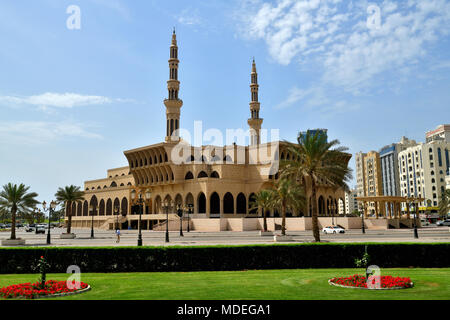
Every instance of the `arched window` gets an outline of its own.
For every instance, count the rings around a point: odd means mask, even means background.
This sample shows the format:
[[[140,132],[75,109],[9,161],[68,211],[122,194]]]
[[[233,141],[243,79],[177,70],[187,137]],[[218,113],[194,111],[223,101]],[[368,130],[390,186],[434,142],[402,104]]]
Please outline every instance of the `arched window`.
[[[105,214],[105,201],[102,199],[100,202],[99,210],[99,214],[100,216],[104,216]]]
[[[198,176],[198,178],[208,178],[208,176],[206,172],[202,171],[201,171]]]
[[[188,172],[185,177],[185,180],[193,180],[194,178],[193,174],[191,173],[193,172]]]
[[[120,212],[120,201],[117,197],[114,201],[113,208],[113,212],[114,212],[116,207],[117,207],[119,208],[119,212]]]
[[[121,205],[121,212],[123,216],[126,216],[128,213],[128,202],[127,198],[124,197],[122,200]]]
[[[247,212],[247,203],[245,195],[242,193],[240,193],[237,198],[237,213],[240,214],[246,214]],[[257,210],[253,210],[249,213],[257,213]],[[252,194],[251,197],[255,198],[255,194]]]
[[[204,193],[203,192],[199,194],[198,199],[198,213],[201,214],[205,214],[206,212],[206,197]]]
[[[233,162],[233,160],[231,156],[229,155],[227,155],[224,159],[224,163],[227,164],[232,164]]]
[[[111,187],[117,187],[117,183],[113,181],[110,186]]]
[[[224,213],[227,214],[234,214],[234,198],[232,194],[231,193],[227,193],[224,197]]]
[[[88,216],[88,202],[86,201],[84,201],[83,208],[83,216]]]
[[[108,199],[106,205],[106,214],[107,216],[111,216],[113,212],[112,209],[112,200],[110,199]]]
[[[218,172],[214,171],[213,173],[212,171],[211,178],[220,179],[220,174],[219,176]]]
[[[216,191],[211,195],[210,202],[210,213],[213,214],[219,214],[220,212],[220,198]]]

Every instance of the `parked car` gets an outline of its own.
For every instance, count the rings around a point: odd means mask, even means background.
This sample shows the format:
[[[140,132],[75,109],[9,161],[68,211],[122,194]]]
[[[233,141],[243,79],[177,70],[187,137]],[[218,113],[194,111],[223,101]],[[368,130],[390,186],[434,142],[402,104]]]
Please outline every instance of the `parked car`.
[[[437,223],[437,226],[450,226],[450,220],[446,220],[442,221],[438,221]]]
[[[34,232],[35,230],[35,224],[31,224],[26,226],[25,227],[25,231],[28,232]]]
[[[36,226],[35,230],[36,234],[45,234],[46,232],[46,230],[45,225],[36,225]]]
[[[430,225],[430,221],[429,223],[428,219],[423,218],[421,219],[420,219],[422,227],[423,226],[428,226]]]
[[[343,228],[336,226],[329,226],[322,229],[323,233],[328,234],[332,234],[345,233],[345,230]]]
[[[6,225],[4,224],[0,224],[0,229],[6,229]]]
[[[23,224],[21,223],[16,223],[16,228],[22,228],[23,226]]]

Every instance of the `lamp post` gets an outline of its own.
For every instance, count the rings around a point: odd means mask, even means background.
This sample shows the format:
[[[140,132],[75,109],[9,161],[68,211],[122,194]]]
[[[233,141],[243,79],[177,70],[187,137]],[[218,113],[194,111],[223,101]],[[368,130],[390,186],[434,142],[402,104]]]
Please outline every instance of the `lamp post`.
[[[51,215],[53,214],[57,204],[56,203],[55,201],[51,201],[50,205],[47,209],[47,204],[45,200],[42,204],[44,213],[48,211],[49,212],[48,221],[48,227],[47,240],[47,244],[50,245],[51,243],[51,236],[50,227],[51,227],[50,223],[51,219]],[[37,228],[36,226],[36,230],[37,232]]]
[[[362,232],[363,234],[367,233],[365,231],[365,224],[364,220],[365,216],[365,209],[363,206],[362,219]]]
[[[136,192],[134,189],[131,193],[131,198],[133,202],[133,203],[137,203],[139,206],[139,213],[138,234],[138,239],[137,246],[141,246],[143,245],[142,234],[142,217],[144,200],[143,198],[142,191],[143,190],[139,191],[138,198],[136,201]],[[151,197],[151,193],[150,190],[146,190],[145,193],[145,201],[149,201]]]
[[[417,239],[419,238],[418,233],[416,219],[418,213],[418,209],[419,209],[418,203],[414,203],[413,205],[416,206],[414,213],[414,238]]]
[[[116,217],[116,223],[115,230],[117,230],[119,226],[119,222],[118,219],[119,215],[119,211],[120,207],[116,205],[114,208],[114,214]]]
[[[180,218],[180,237],[184,237],[183,233],[182,224],[183,218],[183,214],[184,208],[180,205],[178,205],[177,208],[177,214]]]
[[[169,241],[169,227],[168,229],[169,221],[168,212],[172,205],[170,200],[164,200],[163,206],[166,212],[166,231],[165,242],[168,243]]]
[[[94,215],[96,208],[97,207],[93,204],[90,204],[89,206],[89,210],[91,213],[92,218],[91,219],[91,239],[94,239]]]
[[[187,215],[188,213],[188,220],[187,231],[189,234],[190,230],[190,215],[193,211],[193,206],[192,204],[188,204],[188,210]]]

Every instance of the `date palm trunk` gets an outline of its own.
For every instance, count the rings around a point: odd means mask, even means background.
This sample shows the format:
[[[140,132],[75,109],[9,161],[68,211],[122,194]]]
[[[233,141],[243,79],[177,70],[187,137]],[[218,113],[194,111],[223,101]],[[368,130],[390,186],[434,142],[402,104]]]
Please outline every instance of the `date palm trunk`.
[[[11,210],[11,240],[16,240],[16,217],[17,207],[14,205]]]
[[[268,231],[267,222],[266,210],[267,209],[263,208],[263,224],[264,232],[267,232]]]
[[[286,234],[286,205],[283,200],[282,209],[282,235],[285,236]]]
[[[71,230],[72,214],[71,210],[72,208],[72,203],[70,202],[67,203],[66,211],[68,219],[67,226],[67,234],[71,234]]]
[[[311,175],[311,189],[312,193],[311,197],[312,205],[312,222],[313,234],[315,241],[316,242],[320,242],[320,235],[318,221],[317,203],[316,198],[316,185],[313,177]]]

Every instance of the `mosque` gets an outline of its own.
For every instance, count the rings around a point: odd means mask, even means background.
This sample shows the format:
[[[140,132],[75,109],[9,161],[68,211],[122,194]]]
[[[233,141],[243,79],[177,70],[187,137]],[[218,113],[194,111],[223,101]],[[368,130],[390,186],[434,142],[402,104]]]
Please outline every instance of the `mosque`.
[[[168,217],[170,230],[179,230],[181,220],[185,229],[188,223],[192,231],[235,231],[260,230],[262,223],[262,213],[252,209],[252,199],[256,193],[265,188],[270,188],[279,177],[278,170],[278,159],[291,159],[291,155],[286,150],[286,143],[282,142],[261,143],[261,129],[263,122],[260,113],[258,75],[254,59],[251,74],[251,94],[249,128],[249,145],[211,146],[193,147],[183,141],[179,135],[183,102],[180,98],[180,82],[178,78],[179,64],[177,38],[174,30],[172,37],[169,62],[170,78],[167,83],[168,97],[164,100],[167,124],[165,142],[123,152],[130,166],[107,170],[106,178],[85,182],[85,201],[72,204],[72,227],[77,228],[89,228],[93,225],[96,229],[130,228],[137,229],[139,221],[143,230],[163,230]],[[339,202],[345,199],[344,191],[320,183],[317,194],[319,215],[325,217],[337,216]],[[311,203],[308,212],[288,212],[287,230],[304,230],[311,229]],[[273,230],[282,222],[278,211],[269,211],[268,227]],[[183,212],[183,220],[176,214]],[[342,224],[349,223],[346,219]]]

